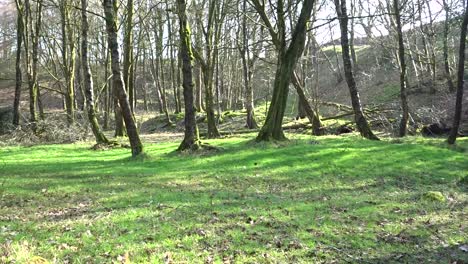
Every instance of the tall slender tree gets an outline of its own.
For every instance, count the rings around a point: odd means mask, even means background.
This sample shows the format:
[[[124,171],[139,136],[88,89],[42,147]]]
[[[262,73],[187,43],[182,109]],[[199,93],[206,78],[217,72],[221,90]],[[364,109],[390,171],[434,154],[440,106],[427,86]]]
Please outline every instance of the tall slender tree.
[[[184,139],[178,149],[179,151],[188,150],[186,149],[196,150],[200,148],[201,146],[196,120],[196,109],[194,103],[194,93],[193,70],[193,57],[191,43],[191,34],[190,27],[187,20],[186,7],[186,0],[177,0],[179,21],[180,45],[180,53],[182,60],[183,88],[185,108],[185,134]]]
[[[70,125],[74,123],[75,119],[74,117],[75,113],[75,90],[76,56],[75,33],[71,25],[71,20],[72,4],[70,0],[60,0],[59,3],[60,14],[61,20],[62,56],[62,62],[63,72],[65,79],[66,84],[65,85],[66,88],[65,97],[66,108],[68,124]]]
[[[358,129],[361,135],[366,138],[373,140],[378,140],[378,137],[374,135],[363,112],[358,89],[354,76],[353,67],[350,52],[348,33],[348,22],[347,7],[346,0],[334,0],[340,26],[341,34],[342,57],[344,66],[345,77],[347,82],[351,97],[352,105],[354,111],[355,121]]]
[[[402,117],[400,122],[399,131],[399,136],[403,137],[407,134],[407,130],[409,115],[409,111],[407,95],[406,83],[407,73],[407,69],[405,57],[405,49],[402,29],[401,16],[401,9],[399,0],[393,0],[393,4],[395,21],[397,34],[398,44],[398,57],[400,73],[400,93],[402,113]]]
[[[107,34],[108,36],[108,46],[111,53],[111,65],[114,90],[117,94],[118,102],[120,106],[127,131],[132,151],[132,156],[136,156],[143,152],[143,148],[135,122],[128,98],[127,92],[126,92],[120,68],[120,56],[117,32],[117,24],[116,17],[118,8],[117,5],[117,0],[103,0],[102,4],[104,9]]]
[[[249,58],[250,57],[249,38],[247,24],[247,0],[243,0],[242,7],[242,47],[240,48],[243,67],[244,88],[245,96],[245,104],[247,112],[246,125],[249,129],[255,129],[259,127],[256,121],[255,114],[253,89],[251,79],[252,75],[252,71]]]
[[[88,118],[90,122],[93,133],[98,144],[103,143],[110,143],[106,137],[102,132],[99,125],[96,115],[94,96],[94,91],[92,75],[91,70],[89,66],[88,51],[88,33],[89,27],[87,14],[87,10],[88,4],[87,0],[81,0],[81,20],[82,24],[81,41],[81,63],[83,70],[83,82],[85,91],[86,101],[87,101],[86,105],[88,114]]]
[[[22,83],[22,78],[21,55],[22,49],[24,30],[24,19],[23,15],[24,11],[24,3],[20,0],[15,1],[17,13],[17,34],[16,38],[17,42],[16,58],[15,71],[16,69],[15,90],[15,94],[13,110],[13,124],[15,127],[19,125],[20,113],[20,106]]]
[[[123,72],[123,76],[126,89],[129,96],[129,101],[133,113],[134,110],[134,96],[135,92],[133,78],[134,80],[134,50],[133,27],[134,5],[134,0],[127,0],[127,4],[126,9],[127,13],[125,26],[124,39],[124,51]]]
[[[455,144],[459,129],[462,116],[463,99],[464,87],[465,60],[465,53],[467,37],[468,15],[468,1],[466,1],[466,6],[463,21],[461,27],[460,39],[459,52],[459,57],[457,75],[457,85],[456,102],[452,128],[448,140],[448,144]]]
[[[451,20],[450,8],[449,4],[446,0],[442,0],[442,3],[445,14],[444,28],[443,35],[443,55],[444,65],[445,75],[447,82],[448,87],[450,92],[455,92],[456,90],[455,86],[453,82],[452,75],[450,67],[449,58],[449,52],[448,41],[450,26],[450,18]]]
[[[42,22],[42,18],[43,0],[37,0],[36,3],[35,14],[34,16],[30,0],[25,0],[24,4],[25,10],[25,28],[26,26],[25,35],[25,51],[28,68],[27,75],[28,79],[29,101],[30,118],[29,118],[33,131],[36,131],[38,118],[37,114],[38,94],[39,87],[38,80],[39,49],[39,39]]]

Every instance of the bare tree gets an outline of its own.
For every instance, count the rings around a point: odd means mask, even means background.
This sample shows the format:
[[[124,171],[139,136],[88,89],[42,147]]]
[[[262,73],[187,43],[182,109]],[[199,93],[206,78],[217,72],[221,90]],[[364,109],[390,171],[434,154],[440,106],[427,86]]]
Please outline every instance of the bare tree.
[[[344,67],[345,77],[347,82],[351,97],[352,105],[354,111],[355,121],[358,129],[362,136],[369,139],[374,140],[378,140],[378,137],[374,135],[363,112],[358,90],[354,75],[352,62],[350,52],[348,34],[348,19],[347,11],[346,0],[334,0],[337,14],[338,16],[341,32],[341,38],[342,54]]]
[[[452,129],[449,136],[448,141],[449,144],[455,144],[461,120],[462,115],[464,84],[465,60],[465,53],[467,32],[468,20],[468,0],[467,2],[463,20],[461,27],[460,39],[459,54],[458,68],[457,77],[457,86],[456,101],[454,117],[453,122]]]
[[[117,94],[118,102],[120,106],[127,131],[132,151],[132,156],[136,156],[143,152],[143,146],[140,139],[133,115],[125,88],[120,68],[120,55],[117,34],[117,24],[116,22],[117,0],[103,0],[102,4],[104,9],[107,33],[108,35],[108,44],[111,54],[112,77],[113,81],[114,90]]]

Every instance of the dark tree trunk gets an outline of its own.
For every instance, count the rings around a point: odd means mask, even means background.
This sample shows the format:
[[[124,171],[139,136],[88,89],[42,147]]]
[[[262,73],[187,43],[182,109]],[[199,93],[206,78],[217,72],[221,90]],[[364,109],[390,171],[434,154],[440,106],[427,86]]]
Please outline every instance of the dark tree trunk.
[[[401,100],[402,116],[399,127],[399,136],[402,137],[406,136],[409,116],[409,111],[407,95],[406,82],[407,69],[405,55],[405,50],[403,36],[401,20],[400,11],[401,10],[399,0],[393,0],[394,16],[395,16],[396,26],[398,41],[398,55],[400,70],[400,94]]]
[[[286,27],[283,19],[279,19],[278,26],[278,34],[272,33],[272,36],[277,34],[279,46],[277,44],[278,52],[278,59],[277,68],[274,85],[273,95],[266,120],[257,137],[257,141],[285,140],[286,138],[282,129],[282,123],[287,102],[288,90],[296,64],[304,49],[308,21],[311,16],[312,10],[316,2],[312,0],[310,1],[304,1],[301,13],[296,26],[294,30],[290,45],[286,49],[286,40],[285,33]],[[283,16],[283,1],[279,0],[277,6],[277,11],[279,16]]]
[[[120,67],[120,61],[119,48],[117,34],[117,27],[116,18],[117,4],[116,0],[103,0],[103,4],[105,15],[107,34],[108,32],[108,44],[111,51],[111,64],[112,68],[114,89],[117,94],[118,102],[122,110],[122,114],[127,130],[132,151],[132,156],[136,156],[143,152],[143,146],[140,139],[135,122],[128,98],[122,78]]]
[[[457,77],[457,86],[456,101],[454,117],[452,128],[448,140],[448,144],[454,144],[456,141],[462,116],[463,97],[464,89],[464,80],[465,54],[466,43],[468,20],[468,1],[465,11],[464,17],[461,28],[460,39],[459,57]]]
[[[24,28],[24,22],[23,18],[24,6],[21,0],[16,0],[17,18],[17,39],[16,62],[16,73],[15,94],[13,112],[13,124],[16,128],[19,124],[20,118],[20,106],[22,83],[22,79],[21,56],[21,52],[23,40]]]
[[[190,28],[187,20],[186,11],[186,4],[185,0],[177,0],[180,31],[180,54],[182,62],[183,84],[183,88],[185,107],[185,134],[184,139],[178,149],[180,151],[186,150],[188,149],[195,150],[199,149],[201,145],[200,143],[198,130],[196,120],[196,110],[194,104],[194,86],[192,73],[193,63],[193,58],[191,50],[191,43]]]
[[[373,140],[378,140],[378,137],[374,135],[363,112],[358,90],[354,76],[351,57],[350,52],[348,34],[348,18],[347,13],[346,0],[334,0],[335,2],[336,9],[339,20],[341,32],[341,41],[343,62],[344,66],[345,76],[348,86],[350,93],[353,108],[355,116],[355,121],[358,129],[361,135],[366,138]]]

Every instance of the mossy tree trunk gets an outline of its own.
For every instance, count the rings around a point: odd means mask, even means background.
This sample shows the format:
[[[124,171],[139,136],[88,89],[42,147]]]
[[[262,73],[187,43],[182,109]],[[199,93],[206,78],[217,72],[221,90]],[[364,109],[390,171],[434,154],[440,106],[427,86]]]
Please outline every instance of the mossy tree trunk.
[[[122,111],[123,120],[124,120],[132,151],[132,156],[136,156],[143,152],[143,147],[137,129],[124,84],[120,68],[120,60],[119,47],[117,33],[117,25],[116,21],[117,7],[117,0],[103,0],[103,6],[105,14],[106,28],[108,36],[108,43],[111,54],[111,65],[113,77],[112,76],[114,88],[117,95],[118,101]]]
[[[320,119],[317,113],[313,110],[308,101],[300,81],[294,70],[297,60],[294,64],[293,70],[288,78],[288,84],[292,79],[292,83],[299,97],[300,102],[303,104],[307,116],[313,127],[313,135],[320,135],[322,132]],[[259,14],[271,36],[279,57],[285,55],[281,55],[286,48],[282,40],[284,41],[284,36],[281,36],[281,28],[278,28],[278,32],[276,32],[274,27],[265,11],[265,6],[258,0],[253,0],[254,7]],[[281,107],[283,112],[279,113],[279,117],[270,119],[271,124],[267,125],[270,127],[275,127],[277,128],[282,126],[285,108],[285,107]],[[307,1],[307,5],[311,5],[312,10],[315,5],[315,1]],[[305,40],[305,35],[302,45],[299,56],[301,55],[304,48]],[[280,21],[284,19],[283,14],[279,14]],[[280,70],[280,61],[278,61],[277,70]],[[312,11],[310,11],[309,18],[310,19]],[[275,122],[279,122],[279,124],[272,124]],[[272,97],[272,102],[276,98]],[[279,135],[283,133],[275,132]],[[307,28],[305,24],[303,28]],[[297,25],[295,29],[298,29]],[[271,107],[273,104],[270,105],[270,109]],[[284,24],[283,20],[282,24]]]
[[[347,82],[351,97],[352,105],[354,111],[355,121],[358,129],[361,135],[366,138],[373,140],[378,140],[378,137],[374,135],[363,112],[358,90],[356,82],[354,76],[352,62],[350,52],[348,33],[348,18],[347,11],[346,0],[334,0],[337,14],[338,15],[341,33],[341,37],[342,55],[344,67],[345,77]]]
[[[184,139],[178,149],[180,151],[189,150],[198,150],[201,146],[196,120],[196,110],[194,104],[194,93],[193,70],[193,57],[191,49],[191,34],[189,25],[187,20],[186,9],[186,0],[177,0],[180,31],[180,54],[182,61],[183,87],[185,110],[185,134]]]
[[[277,24],[278,32],[275,32],[273,27],[264,13],[264,6],[258,1],[253,1],[258,12],[263,10],[262,18],[267,25],[278,52],[277,70],[275,77],[273,93],[271,102],[265,122],[258,135],[256,141],[285,140],[286,138],[282,129],[282,123],[286,107],[289,87],[294,71],[297,62],[303,52],[306,38],[307,24],[311,16],[312,10],[316,1],[304,1],[298,21],[293,31],[292,38],[288,48],[286,44],[286,27],[284,17],[284,4],[282,0],[278,0],[276,8],[277,8],[278,20]]]
[[[72,8],[71,5],[70,0],[63,0],[59,1],[59,5],[61,20],[62,48],[62,66],[66,84],[65,98],[67,117],[68,125],[74,124],[75,119],[75,78],[76,54],[75,35],[74,31],[71,26],[71,21],[70,17]]]
[[[465,10],[464,17],[461,27],[460,39],[459,54],[458,68],[457,73],[457,86],[456,101],[454,117],[453,122],[452,129],[449,136],[448,141],[449,144],[455,144],[462,116],[463,99],[464,87],[465,60],[466,55],[465,54],[466,43],[468,20],[468,2]]]
[[[42,21],[42,17],[43,1],[41,0],[36,1],[35,16],[33,16],[30,0],[25,0],[24,4],[25,6],[25,51],[28,71],[27,72],[28,82],[29,98],[30,122],[32,126],[32,130],[36,132],[38,117],[37,113],[38,93],[39,86],[38,81],[38,73],[39,51],[39,37]]]
[[[87,15],[87,7],[88,5],[87,0],[81,0],[82,29],[81,40],[81,63],[83,71],[83,82],[87,104],[88,119],[89,119],[93,133],[98,144],[103,143],[109,143],[108,139],[105,136],[102,132],[98,123],[96,115],[94,98],[93,83],[91,70],[89,66],[88,53],[88,33],[89,27]]]
[[[208,11],[206,28],[199,30],[203,33],[205,42],[204,45],[204,50],[205,56],[203,57],[197,50],[193,50],[193,54],[200,63],[203,74],[203,80],[205,91],[205,107],[207,118],[207,124],[208,128],[207,135],[208,138],[218,138],[221,136],[216,125],[216,118],[214,108],[214,104],[213,81],[216,59],[218,55],[217,51],[220,39],[221,30],[226,13],[224,12],[225,4],[223,1],[220,5],[216,0],[208,0]],[[202,17],[198,17],[200,26],[203,26]]]

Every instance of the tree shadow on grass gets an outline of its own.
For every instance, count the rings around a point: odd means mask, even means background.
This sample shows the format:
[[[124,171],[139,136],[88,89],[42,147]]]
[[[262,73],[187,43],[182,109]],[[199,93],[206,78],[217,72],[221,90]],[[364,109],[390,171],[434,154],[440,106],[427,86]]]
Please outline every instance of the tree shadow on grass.
[[[105,257],[106,248],[123,245],[112,254],[122,254],[134,245],[148,244],[134,249],[133,254],[149,255],[145,248],[160,245],[153,254],[162,254],[166,251],[172,251],[181,255],[197,252],[230,256],[240,259],[269,253],[286,262],[293,262],[294,258],[330,262],[336,260],[372,262],[391,261],[400,255],[402,260],[417,261],[426,254],[414,246],[421,243],[433,245],[435,240],[423,232],[424,225],[405,224],[416,229],[417,239],[404,244],[378,238],[383,232],[398,239],[398,233],[387,231],[387,226],[398,225],[412,217],[417,224],[430,215],[456,214],[446,224],[445,228],[457,230],[453,225],[462,219],[464,206],[449,204],[433,204],[418,200],[421,193],[427,190],[449,188],[453,192],[458,190],[453,183],[467,168],[464,154],[433,146],[364,141],[351,139],[321,139],[318,144],[309,144],[310,140],[299,140],[282,147],[252,145],[241,142],[229,142],[223,145],[225,150],[215,155],[199,156],[176,155],[170,151],[175,144],[147,148],[151,159],[136,162],[129,160],[125,151],[116,150],[100,153],[79,149],[76,156],[73,148],[16,165],[10,160],[15,160],[15,153],[5,166],[7,195],[0,200],[3,206],[0,210],[7,214],[28,214],[25,218],[28,227],[20,222],[15,223],[20,234],[27,233],[40,242],[50,234],[69,237],[69,243],[88,249],[88,254]],[[95,238],[86,242],[79,242],[88,229]],[[5,204],[5,199],[18,199],[28,199],[20,203]],[[75,226],[72,230],[63,231],[63,224]],[[34,157],[44,150],[29,149]],[[356,252],[363,253],[358,259],[348,258]],[[22,149],[17,157],[25,157]],[[96,246],[96,241],[100,241],[104,245]]]

